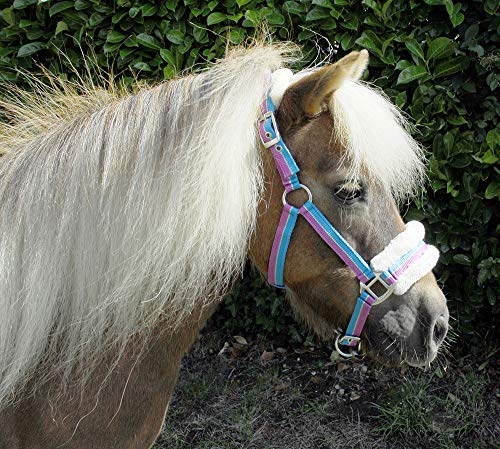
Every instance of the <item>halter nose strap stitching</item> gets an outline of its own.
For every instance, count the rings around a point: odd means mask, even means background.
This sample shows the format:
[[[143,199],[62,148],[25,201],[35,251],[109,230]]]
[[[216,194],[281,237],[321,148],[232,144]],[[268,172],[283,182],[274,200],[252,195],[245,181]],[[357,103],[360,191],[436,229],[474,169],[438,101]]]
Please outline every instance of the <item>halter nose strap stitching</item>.
[[[386,270],[380,273],[374,272],[370,266],[349,244],[321,212],[312,202],[312,195],[307,186],[301,184],[298,178],[299,168],[279,132],[277,122],[274,114],[275,108],[268,91],[266,98],[262,104],[262,115],[258,123],[259,134],[263,144],[272,154],[285,189],[283,196],[283,209],[275,235],[271,250],[268,266],[268,282],[278,288],[285,288],[284,281],[284,272],[285,262],[292,234],[299,215],[303,216],[323,240],[354,273],[360,282],[360,293],[345,334],[337,337],[335,344],[338,351],[341,355],[352,356],[338,349],[338,344],[354,348],[360,344],[360,336],[372,306],[378,304],[388,298],[392,293],[396,282],[409,266],[423,256],[428,247],[422,240],[417,246],[402,256],[391,266]],[[302,188],[308,193],[308,200],[299,208],[293,206],[286,202],[286,194]],[[372,286],[378,282],[386,291],[380,295],[373,292]]]

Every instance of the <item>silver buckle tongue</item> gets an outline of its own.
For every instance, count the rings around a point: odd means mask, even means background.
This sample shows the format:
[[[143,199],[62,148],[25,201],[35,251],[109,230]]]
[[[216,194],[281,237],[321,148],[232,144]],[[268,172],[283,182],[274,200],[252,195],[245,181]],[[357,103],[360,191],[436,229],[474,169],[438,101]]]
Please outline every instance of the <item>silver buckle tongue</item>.
[[[367,283],[369,284],[365,284],[360,280],[360,294],[365,292],[375,300],[372,306],[380,304],[384,301],[392,294],[395,287],[395,284],[390,285],[385,282],[381,276],[381,273],[374,272],[374,278]],[[385,292],[381,295],[376,294],[371,287],[377,283],[377,282],[385,288]]]
[[[280,134],[278,130],[278,127],[274,113],[272,111],[268,111],[262,115],[259,119],[259,123],[265,121],[269,118],[271,118],[273,129],[275,133],[275,137],[269,141],[265,141],[263,137],[259,133],[262,143],[265,148],[269,148],[272,146],[277,144],[281,139]],[[271,133],[266,131],[265,135],[268,139],[272,137]]]

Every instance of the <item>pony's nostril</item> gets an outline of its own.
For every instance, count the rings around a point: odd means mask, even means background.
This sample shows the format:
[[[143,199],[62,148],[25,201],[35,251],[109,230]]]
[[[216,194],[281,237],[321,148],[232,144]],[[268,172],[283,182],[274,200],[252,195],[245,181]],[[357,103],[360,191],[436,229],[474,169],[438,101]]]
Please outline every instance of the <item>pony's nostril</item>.
[[[433,331],[433,336],[434,342],[438,345],[443,341],[446,335],[448,328],[448,324],[446,318],[443,316],[441,316],[436,320]]]

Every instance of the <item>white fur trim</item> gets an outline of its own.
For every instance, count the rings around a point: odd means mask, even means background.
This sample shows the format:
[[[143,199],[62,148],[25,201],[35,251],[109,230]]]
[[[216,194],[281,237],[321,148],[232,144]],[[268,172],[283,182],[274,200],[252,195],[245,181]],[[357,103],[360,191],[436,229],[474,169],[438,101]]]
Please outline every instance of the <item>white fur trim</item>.
[[[385,249],[371,260],[371,266],[374,271],[381,272],[386,270],[391,266],[401,257],[407,253],[417,245],[424,238],[425,232],[424,226],[420,222],[412,221],[407,223],[403,232],[399,234],[387,245]]]
[[[290,84],[292,80],[293,74],[291,70],[286,68],[282,68],[273,72],[271,76],[271,88],[270,95],[276,109],[279,107],[282,98],[284,93]]]
[[[429,272],[430,272],[437,262],[439,257],[439,252],[437,248],[431,245],[428,245],[427,249],[420,259],[408,267],[396,282],[394,292],[395,295],[402,295],[408,291],[411,286]]]

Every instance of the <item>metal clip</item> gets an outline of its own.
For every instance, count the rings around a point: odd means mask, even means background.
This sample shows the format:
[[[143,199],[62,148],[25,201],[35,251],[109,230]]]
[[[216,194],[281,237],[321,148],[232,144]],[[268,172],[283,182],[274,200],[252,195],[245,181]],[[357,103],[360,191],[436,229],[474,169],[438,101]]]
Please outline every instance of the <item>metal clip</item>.
[[[338,354],[345,358],[351,358],[355,356],[359,356],[360,355],[361,347],[361,342],[359,337],[349,336],[344,335],[343,337],[339,332],[335,341],[335,348]],[[349,347],[350,349],[348,353],[342,351],[339,347],[339,340],[342,339],[348,339],[350,343],[352,341],[357,341],[357,347]]]

